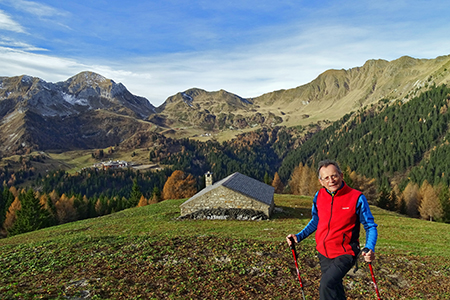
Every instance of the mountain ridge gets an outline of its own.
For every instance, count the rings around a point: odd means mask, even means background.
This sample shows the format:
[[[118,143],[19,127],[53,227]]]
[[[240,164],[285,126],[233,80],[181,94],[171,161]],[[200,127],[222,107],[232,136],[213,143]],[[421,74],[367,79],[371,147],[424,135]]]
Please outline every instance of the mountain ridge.
[[[405,102],[433,85],[450,83],[450,55],[430,59],[420,59],[404,56],[392,61],[374,59],[366,61],[363,66],[339,70],[333,69],[327,70],[308,83],[294,88],[270,92],[257,97],[245,98],[224,90],[209,92],[199,88],[192,88],[169,97],[158,107],[153,106],[146,98],[134,95],[122,84],[92,72],[84,71],[62,82],[52,83],[30,76],[0,77],[0,153],[12,153],[25,148],[42,149],[74,149],[90,147],[99,148],[119,144],[138,132],[161,132],[174,137],[196,137],[202,132],[208,132],[217,136],[224,135],[230,138],[244,130],[249,131],[262,127],[307,125],[336,120],[349,112],[363,109],[383,99],[388,100],[400,99]]]
[[[292,89],[275,91],[252,99],[258,104],[264,105],[273,110],[283,105],[285,114],[293,114],[295,124],[299,120],[292,111],[314,116],[313,120],[321,120],[326,119],[335,120],[349,112],[377,102],[382,99],[386,98],[390,100],[400,98],[406,101],[412,98],[429,85],[448,84],[450,80],[450,56],[442,56],[435,59],[416,59],[408,56],[404,56],[396,60],[391,61],[381,60],[368,60],[363,66],[344,70],[327,70],[309,83]],[[286,123],[293,125],[293,121],[288,123],[284,117]]]

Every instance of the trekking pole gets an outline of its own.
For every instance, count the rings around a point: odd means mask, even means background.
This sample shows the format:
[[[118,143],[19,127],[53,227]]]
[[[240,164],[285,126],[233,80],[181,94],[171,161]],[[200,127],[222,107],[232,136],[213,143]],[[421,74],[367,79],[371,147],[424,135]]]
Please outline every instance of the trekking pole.
[[[295,263],[297,274],[301,289],[303,300],[305,300],[305,296],[303,288],[303,285],[300,274],[297,261],[297,256],[295,248],[295,240],[291,237],[289,238],[291,242],[290,248],[291,248]]]
[[[371,274],[372,279],[375,289],[378,299],[379,300],[381,300],[380,294],[378,288],[375,278],[373,270],[372,263],[370,262],[368,262]],[[362,251],[365,253],[369,252],[369,250],[368,248],[364,248]]]

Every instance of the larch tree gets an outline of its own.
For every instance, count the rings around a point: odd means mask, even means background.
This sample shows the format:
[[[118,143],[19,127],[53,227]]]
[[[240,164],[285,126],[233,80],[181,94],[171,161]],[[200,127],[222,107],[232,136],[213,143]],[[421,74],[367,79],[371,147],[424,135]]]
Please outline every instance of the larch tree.
[[[278,174],[278,172],[276,172],[274,176],[274,178],[272,182],[272,186],[274,187],[275,191],[275,193],[280,194],[282,193],[284,189],[284,185],[280,178]]]
[[[95,204],[95,212],[97,216],[101,216],[106,215],[110,212],[108,212],[109,208],[109,200],[103,195],[101,195],[97,200]]]
[[[197,192],[196,183],[196,179],[190,174],[186,175],[183,171],[179,170],[175,170],[172,174],[167,180],[163,188],[162,198],[166,200],[169,199],[178,199],[187,198],[193,196]]]
[[[19,198],[20,197],[15,197],[15,199],[11,204],[7,211],[5,220],[4,224],[4,228],[8,231],[13,227],[15,222],[17,218],[17,210],[18,212],[21,208],[21,204]]]
[[[50,192],[49,196],[52,203],[53,205],[57,204],[55,203],[60,200],[60,197],[58,193],[54,190],[51,192]]]
[[[100,198],[98,198],[96,202],[94,208],[95,206],[95,211],[96,215],[100,216],[104,215],[103,214],[104,209],[103,204]]]
[[[293,171],[289,183],[289,187],[291,188],[291,192],[295,195],[304,195],[313,196],[321,187],[320,183],[314,170],[314,169],[300,163]]]
[[[56,212],[56,214],[59,224],[62,224],[75,221],[79,218],[78,217],[77,212],[74,206],[74,197],[73,197],[69,199],[64,193],[60,198],[55,204]]]
[[[433,187],[425,180],[420,189],[420,192],[422,200],[419,209],[420,214],[423,219],[428,219],[431,221],[441,218],[443,214],[442,206],[438,194]]]
[[[19,193],[15,187],[13,186],[11,186],[9,190],[14,196],[14,197],[18,197]]]
[[[310,187],[313,182],[314,179],[315,181],[315,178],[311,178],[311,174],[310,169],[307,165],[304,165],[301,172],[299,186],[298,190],[300,195],[305,195],[310,196]]]
[[[409,182],[403,191],[402,196],[405,202],[406,206],[406,214],[410,217],[418,217],[419,213],[418,212],[420,201],[419,189],[418,185],[412,182]]]
[[[300,195],[301,194],[300,189],[300,184],[302,180],[302,171],[304,167],[302,162],[296,167],[295,167],[291,175],[289,182],[289,186],[292,194],[296,195]]]
[[[140,207],[147,206],[148,204],[148,200],[142,195],[137,206]]]

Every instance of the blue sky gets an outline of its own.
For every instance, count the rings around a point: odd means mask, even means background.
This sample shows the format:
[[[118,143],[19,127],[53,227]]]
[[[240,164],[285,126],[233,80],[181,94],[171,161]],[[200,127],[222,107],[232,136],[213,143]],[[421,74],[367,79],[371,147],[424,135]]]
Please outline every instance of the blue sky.
[[[153,0],[149,1],[57,0],[36,1],[20,0],[0,0],[0,76],[30,75],[52,82],[63,81],[82,71],[93,71],[123,84],[134,94],[145,97],[157,107],[170,96],[194,87],[212,91],[223,89],[244,97],[255,97],[275,90],[292,88],[308,83],[328,69],[346,69],[361,66],[369,59],[393,60],[405,55],[417,58],[432,58],[450,54],[450,22],[448,18],[450,1],[347,0],[325,1],[281,0],[273,1],[217,0],[211,1]]]

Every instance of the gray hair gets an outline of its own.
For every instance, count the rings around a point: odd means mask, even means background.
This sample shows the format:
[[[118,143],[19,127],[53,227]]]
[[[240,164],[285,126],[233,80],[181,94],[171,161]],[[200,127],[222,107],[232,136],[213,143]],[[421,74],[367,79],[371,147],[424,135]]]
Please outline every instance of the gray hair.
[[[335,166],[339,174],[342,174],[342,172],[337,162],[332,160],[326,159],[327,160],[323,160],[318,163],[318,167],[317,172],[318,177],[320,180],[320,169],[323,167],[329,167],[327,166],[331,165]]]

